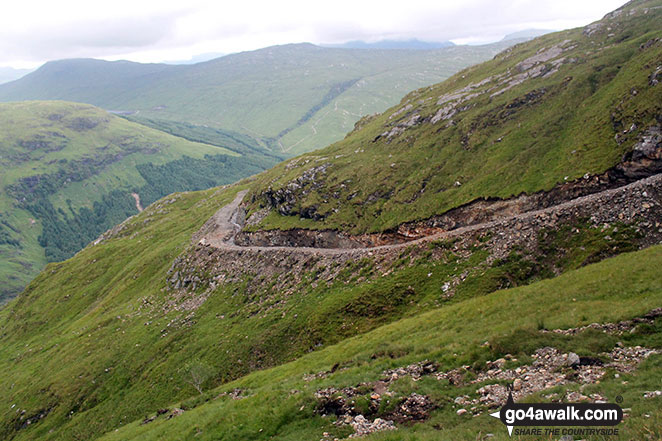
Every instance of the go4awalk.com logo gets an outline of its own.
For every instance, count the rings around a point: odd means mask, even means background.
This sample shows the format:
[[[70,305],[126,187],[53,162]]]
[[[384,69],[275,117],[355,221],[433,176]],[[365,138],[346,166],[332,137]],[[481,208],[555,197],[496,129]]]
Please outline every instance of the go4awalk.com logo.
[[[511,437],[515,429],[515,435],[560,436],[566,435],[581,436],[601,436],[618,435],[618,429],[614,427],[623,420],[623,409],[616,404],[608,403],[514,403],[511,390],[506,404],[498,411],[489,415],[501,420],[507,426],[508,432]]]

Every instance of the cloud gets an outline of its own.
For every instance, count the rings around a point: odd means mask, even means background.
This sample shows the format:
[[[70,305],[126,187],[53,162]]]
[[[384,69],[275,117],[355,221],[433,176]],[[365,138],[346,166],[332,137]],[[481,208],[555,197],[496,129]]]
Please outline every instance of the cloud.
[[[164,59],[188,58],[196,53],[221,52],[227,53],[292,42],[335,43],[359,39],[368,40],[417,38],[427,40],[483,41],[497,39],[505,34],[529,27],[558,29],[583,25],[618,7],[623,0],[482,0],[446,1],[442,0],[374,1],[339,0],[323,3],[300,0],[226,2],[207,0],[188,0],[183,6],[180,0],[117,0],[105,3],[76,0],[44,1],[24,0],[3,5],[3,13],[0,17],[0,65],[40,63],[52,59],[79,57],[93,57],[111,59],[125,58],[137,61],[158,61]]]
[[[37,29],[28,29],[10,33],[5,30],[0,30],[0,51],[6,59],[11,57],[27,60],[50,60],[50,59],[105,55],[117,51],[125,51],[155,45],[172,35],[178,15],[157,15],[150,17],[134,17],[110,20],[97,18],[74,23],[42,25]]]

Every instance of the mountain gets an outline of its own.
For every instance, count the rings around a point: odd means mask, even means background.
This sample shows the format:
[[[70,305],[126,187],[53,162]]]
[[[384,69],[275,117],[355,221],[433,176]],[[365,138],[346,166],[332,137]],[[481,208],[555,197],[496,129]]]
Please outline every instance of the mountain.
[[[35,71],[17,81],[2,85],[1,97],[3,101],[13,101],[47,99],[52,100],[63,100],[87,103],[100,106],[104,103],[111,103],[119,91],[135,94],[137,90],[147,87],[153,79],[172,75],[183,67],[163,64],[144,64],[126,61],[108,61],[92,59],[73,59],[48,62]],[[112,106],[103,106],[108,110],[124,110],[123,108]]]
[[[452,42],[448,41],[438,42],[433,42],[421,41],[417,39],[410,39],[408,40],[382,40],[371,43],[359,40],[351,41],[345,43],[324,45],[322,46],[335,48],[358,49],[399,49],[422,50],[431,50],[444,48],[454,46]]]
[[[31,72],[31,69],[14,69],[10,67],[0,67],[0,84],[16,80]]]
[[[30,99],[54,99],[89,103],[106,109],[149,119],[181,122],[239,132],[254,138],[262,145],[290,156],[325,146],[342,138],[361,116],[384,110],[395,103],[409,90],[441,81],[462,68],[493,57],[496,53],[515,42],[511,41],[482,46],[457,46],[429,51],[324,48],[308,44],[285,45],[231,55],[205,62],[191,65],[143,64],[122,61],[110,62],[99,60],[81,59],[50,62],[20,80],[0,86],[0,101],[14,101]]]
[[[66,259],[82,248],[101,233],[155,200],[174,191],[193,190],[229,183],[267,168],[279,161],[251,143],[249,138],[189,135],[194,142],[130,122],[89,105],[60,102],[26,102],[0,105],[0,161],[3,171],[0,182],[0,302],[17,293],[43,268],[46,262]]]
[[[649,165],[648,173],[658,170],[653,159],[657,158],[662,120],[662,88],[658,87],[660,47],[656,8],[647,14],[627,18],[619,14],[607,23],[598,22],[586,28],[549,34],[506,50],[489,61],[460,72],[442,83],[411,92],[396,106],[379,115],[363,118],[345,139],[329,147],[283,163],[261,176],[248,197],[252,229],[286,229],[339,230],[356,234],[415,234],[414,229],[445,228],[447,223],[456,223],[466,205],[477,207],[491,205],[484,200],[509,200],[520,195],[552,190],[563,193],[582,186],[586,179],[593,190],[640,176]]]
[[[303,155],[233,185],[169,195],[103,234],[68,261],[50,264],[20,295],[0,310],[0,390],[6,391],[4,407],[0,408],[0,438],[11,440],[190,440],[247,439],[262,440],[339,439],[367,435],[367,440],[510,439],[506,427],[490,415],[506,404],[510,384],[515,402],[610,402],[628,410],[613,439],[659,439],[662,411],[658,403],[662,373],[662,282],[657,265],[662,263],[662,133],[659,116],[662,2],[638,0],[584,28],[547,35],[508,50],[487,63],[468,68],[440,84],[415,91],[383,114],[362,119],[346,139],[314,154]]]

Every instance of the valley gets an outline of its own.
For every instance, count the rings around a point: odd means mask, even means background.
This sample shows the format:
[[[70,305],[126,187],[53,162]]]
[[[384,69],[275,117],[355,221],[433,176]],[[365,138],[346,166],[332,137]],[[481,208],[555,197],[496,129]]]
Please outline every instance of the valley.
[[[3,129],[0,141],[0,162],[3,168],[0,185],[0,302],[6,301],[22,290],[27,282],[37,274],[47,262],[69,258],[104,231],[140,210],[142,202],[147,204],[175,190],[194,190],[229,182],[265,169],[279,159],[253,145],[252,150],[237,141],[209,138],[206,142],[215,142],[229,147],[191,141],[129,122],[88,105],[62,102],[26,102],[0,105]]]
[[[62,60],[48,63],[20,80],[0,86],[0,101],[31,100],[63,100],[87,103],[125,115],[137,122],[147,120],[184,123],[242,133],[278,155],[292,156],[319,148],[341,139],[361,116],[382,111],[393,105],[410,90],[439,82],[461,69],[492,57],[502,50],[526,39],[513,39],[484,46],[455,46],[431,50],[394,50],[327,48],[304,43],[278,46],[236,54],[192,65],[141,64],[124,61],[111,62],[88,59]]]
[[[352,121],[353,130],[316,151],[305,141],[288,150],[288,140],[305,128],[321,130],[320,115],[342,106],[366,77],[342,55],[349,76],[329,82],[314,79],[315,98],[255,129],[273,108],[265,103],[251,120],[240,111],[215,126],[202,98],[197,109],[161,103],[180,98],[163,87],[186,77],[187,68],[116,63],[112,79],[137,76],[150,83],[140,107],[121,93],[104,97],[118,110],[141,110],[123,118],[86,104],[38,102],[0,105],[42,116],[2,145],[1,161],[19,164],[2,177],[4,209],[20,213],[0,224],[0,250],[21,250],[48,237],[42,253],[67,253],[66,260],[52,259],[17,297],[0,308],[0,384],[7,405],[0,407],[0,440],[266,440],[510,440],[509,431],[493,414],[506,404],[510,390],[517,403],[617,403],[625,414],[611,440],[662,439],[662,185],[662,1],[634,0],[585,27],[551,33],[505,48],[485,62],[462,69],[437,84],[420,84],[387,110]],[[207,66],[235,63],[237,77],[258,81],[243,69],[276,59],[276,52],[308,53],[321,63],[292,62],[299,68],[324,70],[331,48],[291,45],[242,55],[222,57]],[[74,252],[67,232],[84,213],[97,221]],[[276,82],[254,94],[290,106]],[[75,63],[108,75],[107,64],[79,60]],[[25,78],[31,81],[58,66],[52,65]],[[353,53],[367,68],[372,55]],[[76,138],[94,129],[94,142]],[[189,115],[186,120],[169,113],[174,108]],[[83,193],[84,185],[110,190]],[[107,200],[125,210],[104,210]],[[542,436],[515,435],[519,439],[550,439]]]

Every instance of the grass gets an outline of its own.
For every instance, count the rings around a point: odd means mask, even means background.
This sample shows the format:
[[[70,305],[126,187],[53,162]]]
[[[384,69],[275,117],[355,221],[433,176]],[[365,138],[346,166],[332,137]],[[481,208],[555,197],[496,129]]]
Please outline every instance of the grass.
[[[501,196],[553,186],[558,181],[609,168],[635,141],[659,109],[659,90],[645,87],[646,67],[659,57],[659,45],[641,51],[638,46],[658,34],[659,10],[624,15],[612,23],[613,37],[605,32],[585,38],[580,30],[548,35],[453,77],[450,81],[412,93],[407,97],[423,115],[436,113],[438,96],[504,70],[569,36],[579,45],[566,54],[579,59],[562,67],[558,76],[532,80],[491,99],[481,96],[456,125],[443,129],[421,125],[388,143],[375,139],[396,109],[362,122],[366,124],[340,143],[229,187],[170,195],[128,220],[112,237],[84,249],[67,261],[49,264],[18,298],[0,309],[0,390],[6,391],[0,413],[0,438],[16,440],[215,440],[320,439],[324,432],[344,438],[350,429],[334,425],[334,418],[320,415],[315,392],[322,387],[361,387],[355,405],[368,413],[366,382],[380,380],[383,371],[427,359],[447,370],[466,364],[482,370],[486,362],[511,353],[524,365],[537,347],[550,345],[593,357],[615,345],[616,338],[590,330],[572,337],[541,333],[545,330],[630,319],[660,306],[662,245],[634,252],[640,237],[624,225],[604,232],[582,220],[541,233],[537,250],[516,250],[503,260],[490,263],[482,239],[467,253],[460,253],[451,242],[436,242],[427,247],[407,246],[390,264],[381,268],[379,259],[337,260],[321,269],[319,256],[301,262],[290,256],[271,262],[261,254],[241,256],[237,269],[199,265],[209,250],[191,254],[191,237],[217,210],[247,188],[259,199],[264,188],[283,186],[312,167],[330,163],[315,192],[305,185],[297,203],[325,214],[324,221],[268,215],[265,226],[337,227],[350,231],[380,231],[401,222],[436,213],[476,197]],[[416,382],[405,376],[391,385],[392,400],[373,413],[385,417],[411,392],[428,395],[436,406],[428,420],[367,438],[381,440],[481,439],[492,433],[495,440],[508,439],[504,427],[484,412],[481,416],[457,415],[454,398],[462,394],[476,395],[475,386],[458,387],[428,377]],[[616,377],[611,370],[599,383],[585,387],[584,393],[600,393],[613,400],[620,394],[631,411],[618,439],[660,439],[662,412],[657,399],[643,399],[644,391],[662,389],[662,355],[651,356],[637,371]],[[190,301],[205,292],[209,297],[196,310],[178,310],[176,293],[168,289],[174,274],[195,265],[196,288],[185,292]],[[662,348],[660,320],[617,338],[626,344]],[[641,125],[620,144],[609,141],[620,127],[609,119],[615,111],[620,124],[636,118]],[[508,113],[523,95],[546,87],[544,104],[531,103],[526,112]],[[208,130],[165,124],[173,131],[193,137],[216,136]],[[162,408],[185,408],[183,415],[141,423]],[[443,287],[464,273],[451,298]],[[232,276],[209,290],[212,276]],[[660,2],[634,2],[627,7],[652,6]],[[233,400],[229,393],[237,388],[245,399]],[[328,372],[309,381],[303,376]],[[526,399],[545,400],[541,393]],[[336,276],[325,281],[325,270]]]
[[[294,362],[268,370],[256,372],[206,394],[208,401],[171,420],[161,419],[143,426],[135,422],[115,433],[111,432],[101,439],[183,440],[196,435],[196,439],[299,439],[319,437],[326,431],[338,436],[339,430],[331,424],[333,418],[322,418],[314,413],[315,401],[312,394],[319,388],[352,386],[361,382],[378,380],[383,370],[425,359],[437,361],[446,369],[496,358],[505,354],[525,355],[540,347],[551,345],[565,351],[573,350],[583,355],[592,355],[612,348],[616,339],[603,333],[589,332],[572,337],[541,334],[536,330],[538,317],[544,316],[548,328],[568,327],[597,322],[617,321],[641,314],[659,305],[662,300],[662,284],[652,268],[662,257],[662,247],[658,246],[641,252],[625,254],[553,279],[525,287],[498,292],[402,320],[300,358]],[[426,423],[412,426],[401,426],[397,432],[379,434],[366,439],[393,440],[474,439],[481,433],[493,433],[496,439],[507,439],[505,428],[484,413],[475,419],[456,416],[451,400],[469,390],[446,385],[431,379],[415,383],[404,380],[395,387],[402,396],[414,391],[432,396],[441,406]],[[655,400],[642,399],[643,391],[659,388],[662,369],[662,356],[653,356],[636,372],[617,379],[608,375],[605,380],[588,388],[584,393],[600,392],[612,400],[619,394],[626,400],[623,406],[632,408],[631,415],[620,428],[621,435],[612,439],[645,439],[647,435],[659,436],[661,412]],[[653,329],[620,338],[626,345],[643,345],[658,348],[661,322]],[[307,382],[303,380],[304,374],[328,370],[334,364],[349,367],[326,378]],[[239,387],[246,390],[250,397],[238,401],[216,397],[220,392]],[[480,344],[490,340],[492,349],[484,349]]]
[[[640,252],[628,255],[627,265],[621,258],[580,269],[577,275],[542,281],[512,292],[493,293],[503,286],[525,285],[548,276],[534,271],[523,276],[517,271],[522,265],[486,265],[486,252],[478,247],[469,256],[459,257],[448,242],[435,243],[433,247],[407,248],[391,267],[379,270],[371,259],[336,263],[337,275],[329,284],[323,281],[319,267],[312,264],[302,271],[300,280],[278,272],[269,278],[245,265],[241,279],[220,284],[200,307],[192,313],[167,309],[170,293],[165,290],[168,269],[187,247],[191,236],[217,208],[233,200],[236,192],[254,185],[250,180],[232,188],[176,194],[156,203],[129,221],[117,237],[85,249],[66,262],[50,264],[17,299],[0,311],[0,385],[15,408],[0,409],[0,437],[19,439],[94,439],[180,400],[188,410],[234,387],[247,388],[278,409],[301,408],[303,398],[309,408],[311,395],[293,395],[284,402],[274,401],[284,390],[299,389],[301,375],[327,369],[337,362],[353,369],[350,384],[395,364],[447,350],[467,349],[457,360],[472,364],[491,356],[473,343],[493,338],[496,342],[509,325],[500,322],[506,309],[519,318],[517,324],[528,341],[542,319],[546,328],[613,319],[616,292],[628,284],[631,297],[623,298],[622,315],[636,314],[657,302],[659,282],[652,269],[662,250]],[[282,435],[291,431],[294,438],[328,429],[329,422],[313,415],[275,411],[263,411],[275,418],[267,433]],[[300,371],[274,390],[244,381],[251,373],[293,361]],[[574,247],[601,250],[603,245],[591,233],[576,225],[550,236],[545,246],[561,249],[571,240]],[[26,411],[24,418],[50,410],[47,417],[28,429],[17,430],[16,408]],[[442,285],[464,271],[467,277],[450,300],[443,297]],[[201,396],[188,378],[193,361],[209,374],[200,382]],[[566,317],[558,308],[564,299],[573,297],[582,306]],[[498,323],[493,334],[487,334],[487,325],[465,336],[469,325],[477,320]],[[241,416],[243,400],[234,421],[246,421],[246,431],[268,423]],[[559,255],[554,261],[562,270],[575,268]],[[338,344],[332,354],[349,354],[331,361],[327,347]],[[225,433],[226,425],[220,425],[202,432]],[[230,430],[227,436],[249,436],[247,432]],[[623,246],[627,248],[627,229],[623,229]],[[605,305],[596,308],[601,297],[609,298]],[[550,303],[540,304],[540,296],[550,297]],[[536,258],[522,253],[523,260]]]

